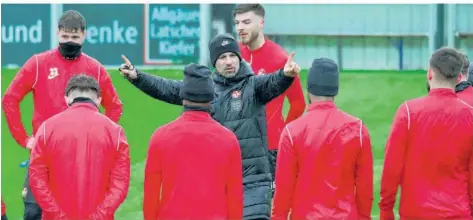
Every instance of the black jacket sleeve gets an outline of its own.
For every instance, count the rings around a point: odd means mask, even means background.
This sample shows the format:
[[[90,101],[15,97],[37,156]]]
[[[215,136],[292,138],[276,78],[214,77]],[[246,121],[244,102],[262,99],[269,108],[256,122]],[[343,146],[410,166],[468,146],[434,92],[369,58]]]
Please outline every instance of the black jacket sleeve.
[[[286,91],[290,86],[294,80],[294,77],[289,77],[284,75],[283,70],[279,70],[278,72],[271,74],[260,75],[252,76],[254,81],[256,95],[256,99],[262,104],[266,104]]]
[[[179,95],[180,90],[182,87],[182,81],[166,79],[155,75],[145,73],[137,70],[138,74],[138,78],[134,80],[129,80],[133,85],[148,95],[154,98],[171,104],[178,105],[182,105],[182,100]]]

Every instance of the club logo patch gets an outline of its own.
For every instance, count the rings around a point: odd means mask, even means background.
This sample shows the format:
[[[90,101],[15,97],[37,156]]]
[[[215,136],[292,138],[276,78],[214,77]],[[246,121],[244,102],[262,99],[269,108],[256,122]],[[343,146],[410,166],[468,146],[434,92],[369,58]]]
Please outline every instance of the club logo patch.
[[[241,91],[237,90],[236,90],[231,93],[232,99],[230,103],[231,110],[236,112],[240,112],[242,109]]]
[[[232,97],[233,99],[237,99],[240,98],[241,94],[241,91],[237,90],[236,90],[232,92]]]
[[[265,70],[264,69],[260,69],[258,72],[258,75],[266,74]]]

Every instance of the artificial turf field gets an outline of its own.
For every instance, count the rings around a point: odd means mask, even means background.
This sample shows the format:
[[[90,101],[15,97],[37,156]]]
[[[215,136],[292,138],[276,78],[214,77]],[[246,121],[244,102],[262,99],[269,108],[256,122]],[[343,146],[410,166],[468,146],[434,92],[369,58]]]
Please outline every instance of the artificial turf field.
[[[404,72],[390,71],[351,71],[341,73],[340,90],[335,103],[343,110],[362,119],[368,128],[370,133],[373,150],[374,162],[374,195],[375,199],[373,203],[372,215],[375,220],[379,214],[379,209],[377,204],[379,200],[379,188],[384,152],[384,146],[395,111],[404,100],[420,96],[426,94],[425,81],[425,76],[422,71]],[[129,144],[132,163],[131,172],[131,182],[128,197],[116,213],[116,220],[127,220],[142,219],[142,202],[144,163],[146,158],[148,141],[154,130],[158,127],[175,119],[182,111],[181,107],[168,104],[155,100],[141,92],[120,76],[116,70],[110,70],[113,82],[124,105],[122,118],[119,123],[124,127]],[[7,212],[9,219],[17,220],[22,219],[23,207],[21,193],[25,175],[25,168],[20,168],[18,164],[28,159],[28,151],[18,146],[10,134],[2,110],[1,163],[1,193],[3,200],[7,205]],[[30,93],[21,104],[22,118],[28,132],[31,132],[32,98]],[[2,96],[16,73],[16,69],[2,69],[1,76]],[[158,74],[170,79],[182,79],[182,71],[174,70],[154,70],[146,72]],[[304,88],[307,71],[302,71],[301,76],[302,84]],[[284,112],[287,113],[288,103],[284,107]]]

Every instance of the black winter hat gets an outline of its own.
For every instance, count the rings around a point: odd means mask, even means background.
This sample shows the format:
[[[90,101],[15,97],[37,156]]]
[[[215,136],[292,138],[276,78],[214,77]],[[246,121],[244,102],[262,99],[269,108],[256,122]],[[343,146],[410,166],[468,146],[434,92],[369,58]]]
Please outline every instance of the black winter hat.
[[[335,96],[338,94],[339,84],[339,73],[338,66],[333,60],[326,58],[320,58],[314,60],[308,74],[307,81],[307,91],[313,95],[320,96]]]
[[[183,86],[179,93],[180,98],[194,102],[198,103],[202,103],[211,102],[214,98],[214,83],[211,77],[211,72],[208,67],[196,64],[190,64],[185,67],[184,72]]]
[[[220,55],[227,52],[232,52],[237,55],[241,62],[241,58],[239,46],[237,42],[233,36],[229,34],[220,34],[212,38],[212,39],[209,44],[209,49],[211,62],[214,67],[217,60]]]

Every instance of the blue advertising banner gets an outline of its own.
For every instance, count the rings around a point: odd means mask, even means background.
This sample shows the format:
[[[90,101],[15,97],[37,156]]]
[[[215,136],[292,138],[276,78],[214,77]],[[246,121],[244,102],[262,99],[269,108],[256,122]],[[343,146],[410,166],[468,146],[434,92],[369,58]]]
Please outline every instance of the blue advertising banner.
[[[144,64],[178,65],[193,62],[198,63],[200,52],[200,36],[201,32],[200,21],[200,4],[150,4],[145,6],[144,50],[145,57]]]
[[[85,17],[87,25],[86,30],[86,38],[83,47],[84,52],[100,61],[104,65],[116,65],[122,62],[120,56],[124,53],[134,64],[141,64],[143,61],[143,16],[144,4],[63,4],[63,11],[71,10],[75,10],[79,12]]]
[[[51,29],[51,8],[50,4],[2,4],[1,11],[1,16],[2,22],[1,27],[2,43],[1,41],[2,66],[7,65],[23,65],[25,61],[33,55],[50,49]]]

